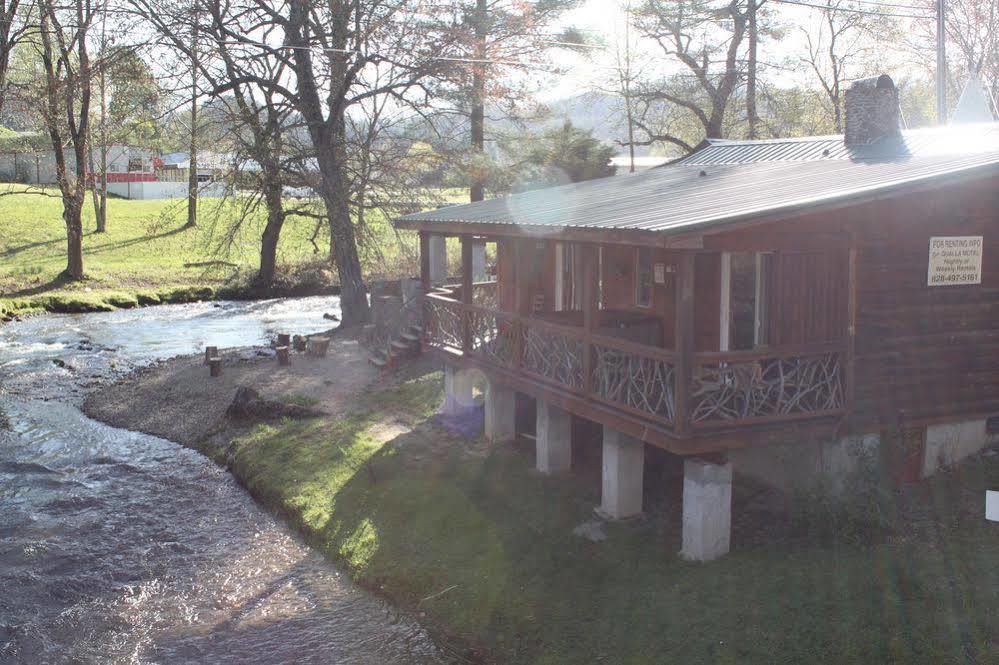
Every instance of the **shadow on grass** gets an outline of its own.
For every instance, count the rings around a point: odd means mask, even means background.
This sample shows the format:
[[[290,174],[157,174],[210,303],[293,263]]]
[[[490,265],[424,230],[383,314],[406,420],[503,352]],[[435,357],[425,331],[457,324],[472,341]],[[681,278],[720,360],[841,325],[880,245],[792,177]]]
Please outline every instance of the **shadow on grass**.
[[[372,411],[336,424],[290,424],[242,449],[240,473],[268,504],[279,507],[327,556],[342,562],[359,582],[428,617],[474,656],[481,651],[504,662],[574,663],[579,662],[980,662],[997,656],[999,577],[995,564],[999,535],[969,513],[975,493],[999,481],[999,463],[970,464],[959,473],[932,482],[897,500],[895,520],[920,522],[922,529],[901,529],[902,536],[854,544],[783,538],[777,525],[781,518],[758,507],[752,512],[737,504],[734,551],[724,559],[705,565],[685,563],[675,556],[680,530],[674,473],[666,464],[661,475],[664,487],[650,487],[649,519],[606,525],[608,540],[596,544],[571,535],[574,527],[593,518],[592,507],[599,502],[599,486],[586,471],[553,478],[533,473],[529,450],[454,436],[426,417],[382,443],[372,438],[381,413],[404,412],[412,407],[399,395],[362,400]]]
[[[50,291],[62,288],[72,284],[81,283],[65,275],[65,273],[59,273],[57,276],[44,283],[10,292],[11,293],[1,294],[5,297],[15,298],[35,296]]]

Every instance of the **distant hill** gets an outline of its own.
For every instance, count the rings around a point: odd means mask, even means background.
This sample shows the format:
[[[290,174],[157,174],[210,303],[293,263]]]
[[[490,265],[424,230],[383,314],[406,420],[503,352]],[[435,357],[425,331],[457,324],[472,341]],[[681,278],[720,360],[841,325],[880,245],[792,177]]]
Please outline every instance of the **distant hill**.
[[[612,145],[622,154],[628,151],[626,147],[619,144],[627,139],[627,126],[623,100],[618,96],[600,92],[587,92],[551,102],[547,104],[551,117],[542,124],[546,126],[563,123],[565,119],[570,120],[574,126],[591,131],[595,137]],[[649,154],[649,147],[637,146],[635,156],[643,156]]]

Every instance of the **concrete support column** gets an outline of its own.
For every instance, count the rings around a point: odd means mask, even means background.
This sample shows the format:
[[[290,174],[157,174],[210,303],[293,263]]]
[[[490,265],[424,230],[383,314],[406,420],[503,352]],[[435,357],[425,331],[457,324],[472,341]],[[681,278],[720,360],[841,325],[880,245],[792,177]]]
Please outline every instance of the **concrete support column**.
[[[515,416],[516,406],[516,394],[514,390],[499,384],[494,380],[489,380],[485,396],[484,415],[484,424],[485,436],[488,441],[495,442],[506,441],[515,438],[516,432],[516,420]]]
[[[485,253],[486,245],[485,241],[477,240],[472,242],[472,278],[473,282],[481,282],[486,281],[486,266]]]
[[[602,516],[613,519],[622,519],[636,515],[642,512],[644,459],[644,443],[604,425],[603,431],[602,484],[601,504],[598,511]]]
[[[536,437],[536,467],[538,471],[547,474],[553,474],[568,471],[571,466],[571,416],[568,412],[538,398],[537,402]]]
[[[429,252],[430,282],[432,286],[438,286],[443,284],[447,281],[448,275],[448,261],[446,247],[446,240],[445,236],[437,234],[431,234],[429,237]]]
[[[731,527],[732,463],[718,464],[695,458],[687,458],[684,462],[682,537],[681,556],[687,560],[708,561],[719,558],[729,552]]]
[[[474,405],[472,390],[473,386],[472,372],[464,370],[452,365],[445,365],[444,377],[445,381],[445,398],[443,410],[445,415],[457,415]]]

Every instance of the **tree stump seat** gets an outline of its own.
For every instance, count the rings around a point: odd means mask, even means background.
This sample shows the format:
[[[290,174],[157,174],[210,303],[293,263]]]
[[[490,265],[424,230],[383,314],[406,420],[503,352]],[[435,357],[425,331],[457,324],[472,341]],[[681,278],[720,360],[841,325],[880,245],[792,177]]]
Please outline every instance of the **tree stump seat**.
[[[284,366],[290,365],[290,348],[286,345],[281,346],[277,346],[275,350],[279,365]]]
[[[326,336],[309,337],[306,351],[307,355],[315,357],[326,357],[330,343],[330,338]]]

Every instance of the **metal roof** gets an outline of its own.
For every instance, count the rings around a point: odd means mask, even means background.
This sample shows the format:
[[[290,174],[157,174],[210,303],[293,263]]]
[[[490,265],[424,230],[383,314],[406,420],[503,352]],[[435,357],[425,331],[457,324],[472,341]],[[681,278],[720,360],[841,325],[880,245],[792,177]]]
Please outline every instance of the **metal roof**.
[[[681,163],[637,173],[514,194],[507,197],[423,212],[402,217],[397,223],[404,227],[432,227],[434,223],[505,225],[546,229],[628,230],[675,234],[713,225],[872,194],[878,194],[909,184],[985,169],[999,170],[999,141],[982,140],[980,131],[975,150],[953,154],[933,154],[937,149],[917,149],[915,155],[883,157],[764,161],[760,158],[748,163],[706,165]],[[833,139],[817,138],[789,143],[820,142]],[[999,132],[988,131],[999,140]],[[940,145],[939,139],[926,144]],[[960,149],[960,141],[950,143]],[[910,145],[924,145],[912,140]]]
[[[677,164],[698,165],[738,164],[762,162],[785,161],[841,160],[849,159],[869,160],[967,153],[999,148],[999,122],[957,127],[938,127],[903,131],[901,138],[882,140],[873,144],[846,146],[842,135],[748,141],[709,140],[709,145],[676,162]]]

